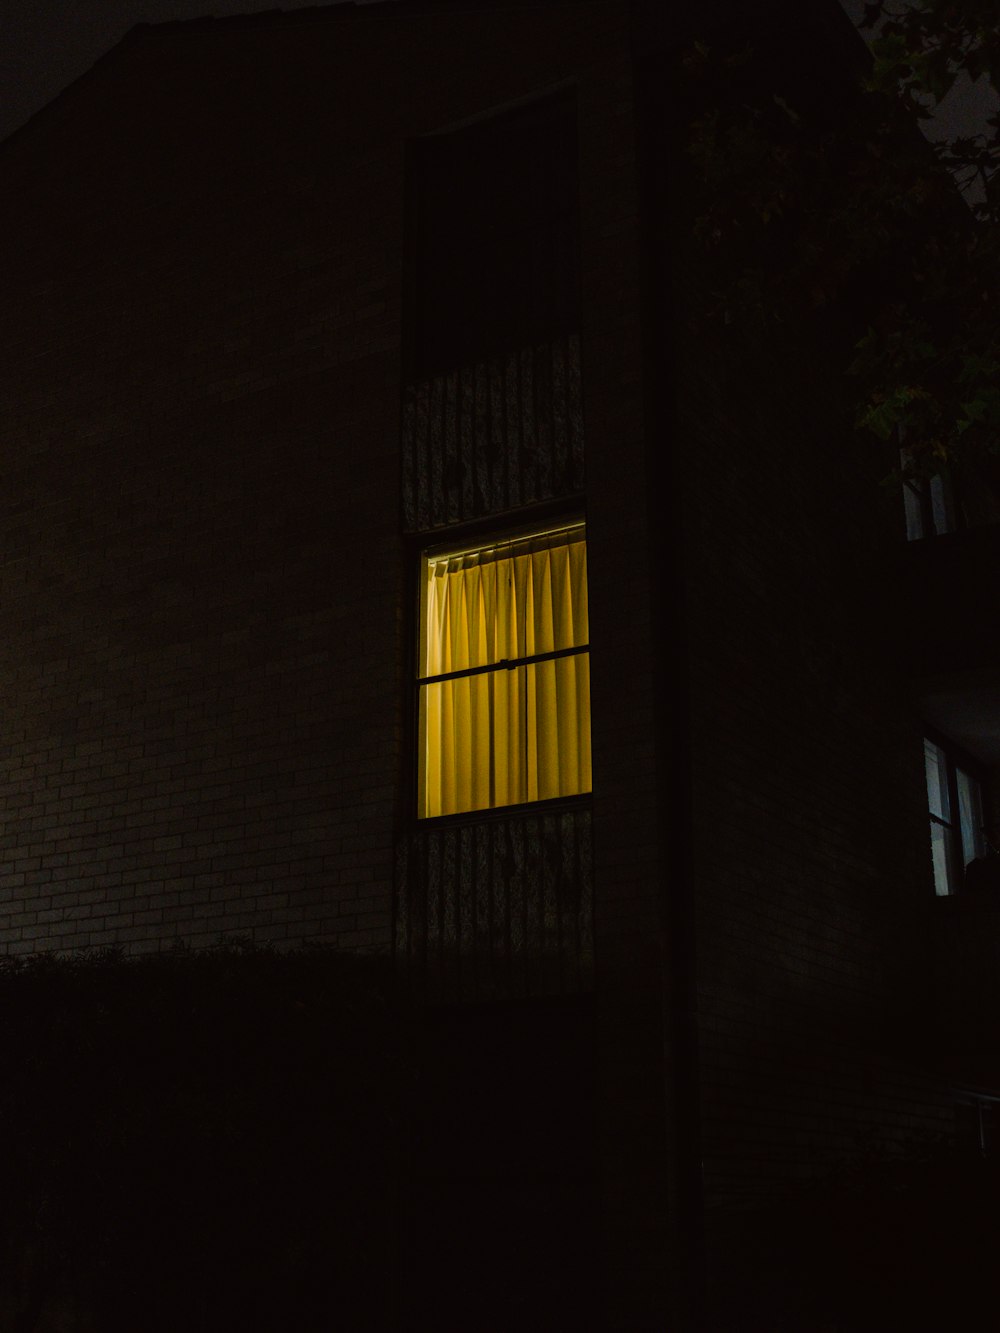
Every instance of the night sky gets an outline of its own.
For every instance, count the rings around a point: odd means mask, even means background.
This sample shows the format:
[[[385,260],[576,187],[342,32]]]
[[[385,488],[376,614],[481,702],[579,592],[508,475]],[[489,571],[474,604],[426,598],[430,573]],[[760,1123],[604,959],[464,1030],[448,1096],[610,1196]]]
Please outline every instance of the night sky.
[[[167,21],[305,7],[297,3],[279,4],[274,0],[100,0],[95,5],[94,0],[0,0],[0,140],[5,139],[113,47],[136,23]],[[955,132],[958,126],[967,126],[970,113],[985,115],[990,102],[967,89],[965,95],[954,98],[950,113],[944,117],[945,132]],[[864,0],[839,0],[855,22],[863,12]],[[355,0],[359,3],[389,3],[393,0]]]
[[[295,3],[281,4],[273,0],[102,0],[95,4],[93,0],[0,0],[0,139],[4,139],[90,67],[137,23],[165,21],[305,7]],[[860,11],[864,0],[841,0],[849,11]],[[361,3],[386,3],[392,0],[357,0]]]
[[[5,139],[119,42],[132,27],[143,22],[151,23],[308,7],[309,0],[282,4],[277,0],[96,0],[0,0],[0,140]],[[381,0],[355,0],[359,3],[377,3]]]

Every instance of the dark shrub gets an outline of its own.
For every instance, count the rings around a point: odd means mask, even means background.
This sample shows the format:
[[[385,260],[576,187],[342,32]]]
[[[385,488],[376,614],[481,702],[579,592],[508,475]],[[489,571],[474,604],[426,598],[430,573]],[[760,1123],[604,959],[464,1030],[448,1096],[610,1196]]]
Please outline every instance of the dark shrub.
[[[0,1324],[14,1328],[72,1327],[110,1333],[118,1329],[178,1330],[381,1328],[391,1323],[402,1033],[381,965],[317,950],[289,953],[227,948],[126,960],[117,956],[13,960],[0,966],[0,1140],[5,1155],[0,1215]]]

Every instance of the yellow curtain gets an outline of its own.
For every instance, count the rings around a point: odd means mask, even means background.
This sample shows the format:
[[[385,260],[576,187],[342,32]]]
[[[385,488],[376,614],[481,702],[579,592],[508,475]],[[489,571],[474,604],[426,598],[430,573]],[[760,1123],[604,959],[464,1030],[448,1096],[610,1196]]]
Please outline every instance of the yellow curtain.
[[[585,530],[582,523],[562,530],[518,538],[502,544],[427,559],[424,574],[421,638],[421,677],[504,663],[495,670],[420,686],[420,814],[427,817],[581,793],[591,789],[589,655],[586,651],[546,662],[507,666],[525,657],[586,645],[589,641]]]

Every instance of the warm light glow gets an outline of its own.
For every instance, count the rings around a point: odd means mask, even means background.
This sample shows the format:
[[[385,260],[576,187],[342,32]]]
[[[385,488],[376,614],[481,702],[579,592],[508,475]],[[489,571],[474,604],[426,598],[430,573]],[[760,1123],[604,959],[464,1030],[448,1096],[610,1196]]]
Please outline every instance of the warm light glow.
[[[420,678],[419,725],[419,815],[428,817],[577,794],[591,790],[589,651],[585,527],[581,522],[554,530],[536,531],[481,547],[426,555],[422,573]],[[540,661],[523,660],[560,651],[567,655]],[[452,672],[471,672],[451,679],[433,680]]]

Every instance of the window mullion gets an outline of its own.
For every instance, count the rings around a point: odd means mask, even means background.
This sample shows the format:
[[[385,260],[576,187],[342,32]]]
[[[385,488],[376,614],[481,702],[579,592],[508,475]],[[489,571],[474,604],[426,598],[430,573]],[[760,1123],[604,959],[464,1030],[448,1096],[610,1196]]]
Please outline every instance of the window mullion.
[[[420,686],[503,670],[513,670],[520,667],[581,654],[589,651],[589,643],[581,645],[549,652],[510,659],[503,659],[494,663],[418,678],[417,683]]]
[[[950,850],[950,862],[951,892],[956,893],[961,889],[964,876],[964,853],[962,845],[961,816],[958,797],[957,768],[953,756],[945,752],[947,783],[951,816],[948,826],[951,831]]]

